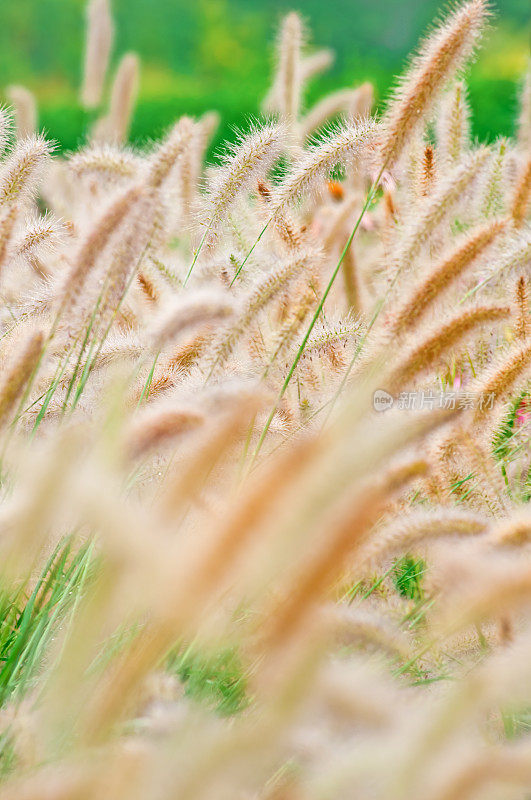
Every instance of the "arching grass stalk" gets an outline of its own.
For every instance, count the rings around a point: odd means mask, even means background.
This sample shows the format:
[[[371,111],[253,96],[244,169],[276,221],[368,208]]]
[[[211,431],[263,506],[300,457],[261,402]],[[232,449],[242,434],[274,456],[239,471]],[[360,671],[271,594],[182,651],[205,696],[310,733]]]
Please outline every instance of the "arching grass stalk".
[[[213,224],[213,219],[207,226],[202,237],[198,246],[194,254],[194,257],[185,278],[183,282],[183,288],[185,287],[197,261],[203,247],[205,241],[208,234],[212,228]]]
[[[257,238],[242,262],[234,276],[230,284],[230,288],[231,287],[240,274],[244,266],[266,231],[273,218],[272,216],[266,223],[260,232]]]
[[[313,329],[318,319],[340,269],[344,259],[366,212],[373,200],[383,173],[386,167],[386,163],[384,163],[368,192],[363,206],[335,267],[298,350],[265,424],[251,461],[251,468],[260,451],[274,416],[285,393],[290,383],[296,368],[302,356]]]

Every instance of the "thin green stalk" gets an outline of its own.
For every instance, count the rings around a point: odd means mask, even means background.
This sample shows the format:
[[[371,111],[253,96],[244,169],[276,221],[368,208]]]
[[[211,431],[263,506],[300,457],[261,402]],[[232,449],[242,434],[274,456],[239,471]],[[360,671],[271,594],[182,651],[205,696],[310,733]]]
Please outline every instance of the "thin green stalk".
[[[32,436],[34,435],[42,420],[47,410],[53,396],[61,380],[70,359],[71,351],[70,352],[65,359],[64,363],[59,372],[54,379],[47,393],[37,417],[32,430]]]
[[[230,288],[231,287],[240,274],[244,266],[266,231],[273,218],[271,217],[266,223],[260,232],[258,236],[236,272],[230,284]]]
[[[420,606],[416,607],[416,613],[412,616],[408,615],[409,617],[409,623],[408,627],[413,628],[423,619],[430,608],[434,605],[435,601],[434,599],[427,602],[424,600]]]
[[[393,564],[382,576],[377,579],[361,598],[362,601],[367,599],[376,591],[387,577],[388,577],[394,568]]]
[[[99,355],[108,336],[119,310],[136,275],[149,248],[150,243],[148,243],[141,254],[135,267],[132,271],[124,290],[112,314],[109,322],[98,345],[97,349],[93,357],[91,358],[93,351],[94,339],[89,351],[76,393],[72,407],[73,412],[83,391],[93,366]]]
[[[51,336],[45,341],[36,365],[29,379],[17,409],[15,416],[11,425],[11,429],[14,429],[17,422],[23,412],[23,408],[30,394],[35,378],[43,360],[48,346],[51,341]]]
[[[399,677],[409,670],[415,663],[415,662],[431,649],[437,642],[437,638],[433,638],[425,643],[416,654],[400,667],[394,670],[393,674],[395,677]]]
[[[67,388],[66,396],[64,401],[61,414],[64,416],[69,399],[75,383],[85,349],[87,345],[102,298],[104,289],[102,289],[94,309],[91,315],[81,347],[75,367]]]
[[[76,589],[76,593],[75,598],[69,619],[66,628],[63,644],[59,658],[60,658],[66,646],[67,638],[70,631],[77,612],[89,571],[93,563],[92,558],[94,546],[94,541],[91,541],[85,549],[81,560],[82,568],[79,583]]]
[[[287,389],[314,327],[322,311],[324,305],[341,267],[342,263],[366,212],[372,202],[386,165],[384,164],[368,192],[365,202],[334,269],[316,310],[279,393],[262,432],[250,466],[254,463],[260,451],[274,416]]]
[[[464,295],[459,302],[460,305],[464,303],[468,298],[472,296],[492,279],[492,274],[477,284],[464,294]]]
[[[261,376],[261,382],[266,378],[278,355],[284,345],[284,342],[281,342],[271,357],[263,372]],[[327,321],[323,310],[322,316],[323,318],[323,323],[325,326],[329,326]],[[317,300],[317,294],[313,285],[309,288],[311,288]],[[262,340],[263,342],[263,335]]]
[[[7,301],[3,295],[1,298],[2,302],[7,309],[10,315],[15,323],[15,326],[18,322],[18,321],[12,310],[11,306],[10,305]]]
[[[205,241],[207,235],[211,229],[213,224],[213,220],[211,220],[205,230],[205,231],[195,252],[194,257],[186,276],[183,283],[183,288],[185,287],[190,276],[197,261]]]
[[[339,387],[331,401],[327,416],[324,422],[326,424],[336,402],[343,390],[349,377],[353,367],[364,345],[370,332],[377,320],[389,297],[400,275],[401,270],[398,270],[395,275],[383,297],[377,303],[369,323],[363,335],[360,340],[358,345],[345,373]]]
[[[17,659],[17,663],[10,677],[10,685],[16,685],[18,691],[22,690],[35,671],[54,626],[70,601],[75,587],[75,595],[74,606],[67,628],[70,628],[72,616],[77,608],[82,590],[91,562],[91,554],[92,546],[82,550],[80,557],[76,557],[71,567],[65,574],[62,582],[58,582],[55,593],[46,605],[51,612],[49,616],[43,614],[37,626]],[[26,676],[21,680],[17,679],[23,667]]]
[[[160,349],[156,354],[153,361],[151,368],[146,381],[143,388],[141,395],[137,404],[137,408],[140,406],[144,399],[145,395],[149,392],[151,385],[155,368],[160,354]]]
[[[93,361],[91,359],[95,344],[95,337],[91,344],[80,378],[74,397],[70,411],[70,413],[73,413],[76,407],[86,384]]]

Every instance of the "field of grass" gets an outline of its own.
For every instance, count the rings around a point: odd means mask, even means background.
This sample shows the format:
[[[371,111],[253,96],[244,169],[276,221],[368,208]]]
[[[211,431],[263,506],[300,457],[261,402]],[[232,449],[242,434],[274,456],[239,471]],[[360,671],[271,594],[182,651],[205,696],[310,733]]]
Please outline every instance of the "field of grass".
[[[341,11],[307,3],[320,25],[310,45],[308,22],[279,2],[275,57],[256,44],[265,27],[260,4],[204,2],[184,7],[180,28],[163,34],[164,19],[139,18],[140,5],[89,0],[84,61],[79,57],[82,28],[56,52],[40,33],[42,21],[60,37],[83,3],[63,0],[37,6],[29,1],[0,12],[32,55],[0,116],[0,800],[529,800],[531,783],[531,307],[531,77],[518,31],[520,2],[507,2],[499,28],[485,36],[490,14],[486,0],[464,1],[431,27],[386,101],[392,66],[434,2],[415,15],[406,1],[382,57],[373,48],[382,0],[364,16],[351,53]],[[159,56],[144,67],[128,46],[135,31]],[[318,39],[338,31],[338,68]],[[76,58],[85,68],[68,83],[55,77]],[[175,7],[158,0],[169,28]],[[201,59],[191,57],[190,42],[203,49]],[[251,125],[247,113],[264,111]]]

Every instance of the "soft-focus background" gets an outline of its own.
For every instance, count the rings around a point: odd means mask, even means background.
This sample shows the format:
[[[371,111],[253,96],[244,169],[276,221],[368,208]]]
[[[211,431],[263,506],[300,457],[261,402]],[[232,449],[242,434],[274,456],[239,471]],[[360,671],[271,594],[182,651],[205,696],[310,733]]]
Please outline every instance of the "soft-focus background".
[[[112,0],[116,29],[113,64],[127,49],[139,53],[142,64],[140,96],[132,130],[132,139],[142,142],[157,135],[181,113],[197,114],[215,107],[222,114],[221,139],[232,125],[242,125],[249,115],[256,114],[269,81],[279,18],[295,6],[307,19],[310,46],[334,48],[337,57],[331,70],[313,83],[307,97],[308,104],[326,91],[370,80],[375,83],[378,101],[384,98],[394,75],[402,70],[406,58],[437,12],[445,7],[437,0],[304,0],[295,4],[281,0]],[[65,148],[73,148],[81,140],[86,122],[77,102],[83,44],[85,0],[0,0],[0,88],[12,83],[24,83],[38,95],[41,125]],[[496,22],[485,47],[470,74],[470,98],[474,113],[473,133],[483,140],[512,133],[518,83],[529,54],[530,0],[499,0],[493,4]]]

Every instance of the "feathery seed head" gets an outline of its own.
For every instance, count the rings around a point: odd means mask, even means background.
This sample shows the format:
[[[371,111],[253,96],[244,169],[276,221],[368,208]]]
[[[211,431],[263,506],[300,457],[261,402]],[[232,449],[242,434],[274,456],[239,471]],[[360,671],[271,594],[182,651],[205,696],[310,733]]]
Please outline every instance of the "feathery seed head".
[[[510,211],[516,228],[520,228],[525,222],[531,199],[531,156],[529,156],[523,167],[519,176],[517,182],[512,200]]]
[[[477,258],[481,256],[485,251],[507,228],[507,220],[495,220],[490,223],[475,229],[471,233],[466,235],[458,246],[433,267],[412,293],[410,297],[396,314],[392,327],[394,334],[406,331],[420,320],[438,297],[471,266],[475,264]]]
[[[38,183],[43,168],[54,149],[54,145],[39,135],[28,137],[19,141],[14,148],[9,157],[0,170],[0,205],[15,203],[19,203],[29,197],[34,191]]]
[[[375,126],[373,120],[367,119],[354,123],[346,122],[332,129],[321,139],[303,151],[281,183],[275,188],[272,199],[272,211],[276,214],[305,194],[315,193],[323,189],[325,180],[332,169],[339,164],[349,166],[358,166],[361,159],[366,156],[373,141]]]
[[[299,15],[293,11],[284,18],[280,30],[277,49],[278,66],[272,87],[262,104],[263,110],[269,112],[278,112],[288,123],[291,134],[298,117],[303,77],[301,51],[303,40],[302,22]]]
[[[14,257],[22,257],[26,258],[37,257],[41,257],[44,253],[55,250],[64,240],[65,228],[63,223],[60,219],[56,219],[52,214],[47,214],[28,221],[24,234],[14,243],[13,250]]]
[[[425,147],[422,167],[421,190],[421,195],[425,197],[431,194],[435,180],[436,174],[435,153],[434,149],[430,144]]]
[[[406,385],[414,378],[435,366],[451,347],[462,342],[463,338],[482,325],[493,323],[509,317],[511,310],[509,306],[492,305],[466,309],[432,332],[418,345],[414,346],[410,352],[396,368],[392,374],[391,382],[393,390],[398,386]]]
[[[100,308],[103,317],[116,312],[123,299],[128,283],[131,278],[141,266],[142,260],[149,246],[153,230],[153,221],[157,208],[157,204],[152,192],[148,191],[140,194],[125,217],[123,233],[119,238],[108,267],[105,280],[106,290]]]
[[[183,116],[174,126],[162,144],[152,156],[149,163],[147,179],[148,184],[155,188],[159,188],[167,179],[178,160],[182,158],[183,154],[192,144],[192,139],[197,130],[197,126],[191,118]]]
[[[308,81],[316,75],[326,70],[333,64],[335,56],[333,50],[321,49],[310,55],[304,56],[301,60],[301,77],[303,84]]]
[[[81,101],[85,108],[93,109],[99,105],[101,98],[109,61],[113,37],[113,24],[108,0],[90,0],[87,7],[87,27],[83,86],[81,92]]]
[[[517,282],[516,297],[516,316],[515,337],[520,340],[524,340],[528,337],[530,323],[529,320],[529,308],[527,282],[525,276],[521,275]]]
[[[212,289],[203,289],[178,296],[164,309],[153,328],[149,338],[153,341],[153,349],[158,350],[172,343],[184,331],[192,327],[204,327],[225,320],[233,315],[235,308],[234,298],[226,292]]]
[[[488,6],[486,0],[470,0],[455,11],[441,27],[428,37],[399,86],[395,91],[382,122],[381,163],[391,168],[399,157],[408,140],[424,123],[445,85],[468,60],[476,47],[488,13]]]
[[[26,339],[7,370],[0,386],[0,424],[4,424],[8,415],[14,407],[17,400],[22,393],[40,359],[44,341],[43,331],[33,331]]]
[[[474,288],[473,293],[487,285],[491,285],[497,283],[501,280],[505,281],[506,273],[514,273],[518,276],[522,270],[526,270],[531,263],[531,226],[528,226],[517,236],[509,240],[500,257],[484,279]]]
[[[19,209],[17,205],[11,205],[4,209],[0,214],[0,267],[2,266],[9,252],[9,248],[19,214]]]
[[[512,347],[507,354],[497,359],[495,363],[488,368],[485,375],[477,379],[475,383],[476,393],[486,397],[493,396],[496,405],[514,391],[516,384],[529,370],[531,363],[531,343],[527,341],[521,342],[517,341]],[[495,405],[486,404],[482,406],[478,405],[475,414],[476,421],[486,417]]]
[[[363,119],[369,116],[374,100],[374,92],[372,84],[366,83],[355,89],[345,89],[329,94],[314,106],[300,121],[301,135],[303,140],[321,127],[331,118],[342,113],[349,120]]]
[[[81,245],[76,259],[62,287],[60,294],[58,316],[81,293],[89,273],[117,227],[121,224],[133,205],[141,197],[143,189],[139,186],[134,186],[117,196],[103,212]]]
[[[461,81],[456,81],[452,89],[445,93],[437,117],[437,149],[441,163],[454,165],[458,163],[468,148],[470,136],[469,123],[470,110],[468,105],[466,84]]]
[[[504,170],[508,148],[508,140],[502,137],[497,143],[496,147],[491,159],[491,163],[487,167],[480,191],[483,196],[481,203],[481,213],[486,219],[496,214],[502,213],[505,205],[504,198]]]
[[[522,511],[521,513],[515,513],[509,519],[504,520],[495,527],[489,537],[492,542],[498,545],[516,547],[528,544],[531,540],[531,520],[528,515]]]
[[[37,107],[34,95],[25,87],[16,85],[12,85],[6,89],[6,94],[13,105],[17,137],[21,139],[35,134],[37,127]]]
[[[487,147],[480,147],[463,160],[461,164],[453,170],[445,177],[441,179],[433,194],[422,207],[411,222],[409,228],[405,230],[394,258],[397,273],[406,267],[410,266],[420,250],[422,245],[473,182],[486,162],[490,152]]]
[[[291,121],[295,121],[298,117],[301,89],[301,62],[302,30],[301,20],[298,14],[291,12],[285,19],[282,26],[279,59],[279,69],[277,84],[278,109],[282,115]]]
[[[78,151],[70,156],[67,163],[70,170],[77,175],[97,176],[101,175],[111,178],[131,178],[137,176],[142,161],[132,151],[107,143],[94,144]]]
[[[522,86],[520,101],[520,112],[518,122],[517,141],[519,147],[525,155],[531,148],[531,58],[529,58]]]
[[[121,142],[126,140],[129,130],[132,115],[138,91],[139,75],[139,57],[134,53],[127,53],[122,59],[119,65],[112,88],[109,115],[109,121],[111,133],[113,140]]]
[[[135,419],[127,436],[125,448],[128,457],[132,459],[138,458],[159,447],[163,444],[171,441],[195,429],[204,422],[204,414],[192,408],[176,408],[174,404],[169,402],[165,402],[158,407],[146,410]]]
[[[108,113],[96,123],[92,131],[91,138],[96,142],[124,143],[127,139],[138,92],[139,78],[139,59],[135,53],[127,53],[122,58],[118,66],[112,86],[111,95]]]
[[[280,291],[288,286],[291,281],[297,277],[304,271],[308,271],[315,267],[320,261],[320,252],[308,249],[289,257],[278,267],[270,272],[252,288],[243,304],[243,308],[236,320],[223,331],[214,346],[214,350],[212,371],[221,367],[232,353],[236,345],[242,336],[249,328],[256,316]]]
[[[0,107],[0,157],[2,157],[11,138],[13,125],[12,112],[5,107]]]
[[[410,552],[422,542],[429,542],[436,538],[455,536],[474,536],[485,532],[487,528],[487,522],[481,516],[457,510],[450,510],[442,512],[432,512],[418,511],[390,520],[382,529],[378,530],[374,538],[363,551],[363,557],[370,559],[393,556],[401,552],[405,553]]]
[[[224,157],[222,166],[212,172],[207,189],[206,206],[207,217],[211,229],[220,224],[239,195],[256,185],[257,179],[265,176],[270,168],[281,154],[285,146],[287,132],[285,123],[267,123],[260,128],[256,127],[245,135],[240,135],[238,142],[231,147]]]

